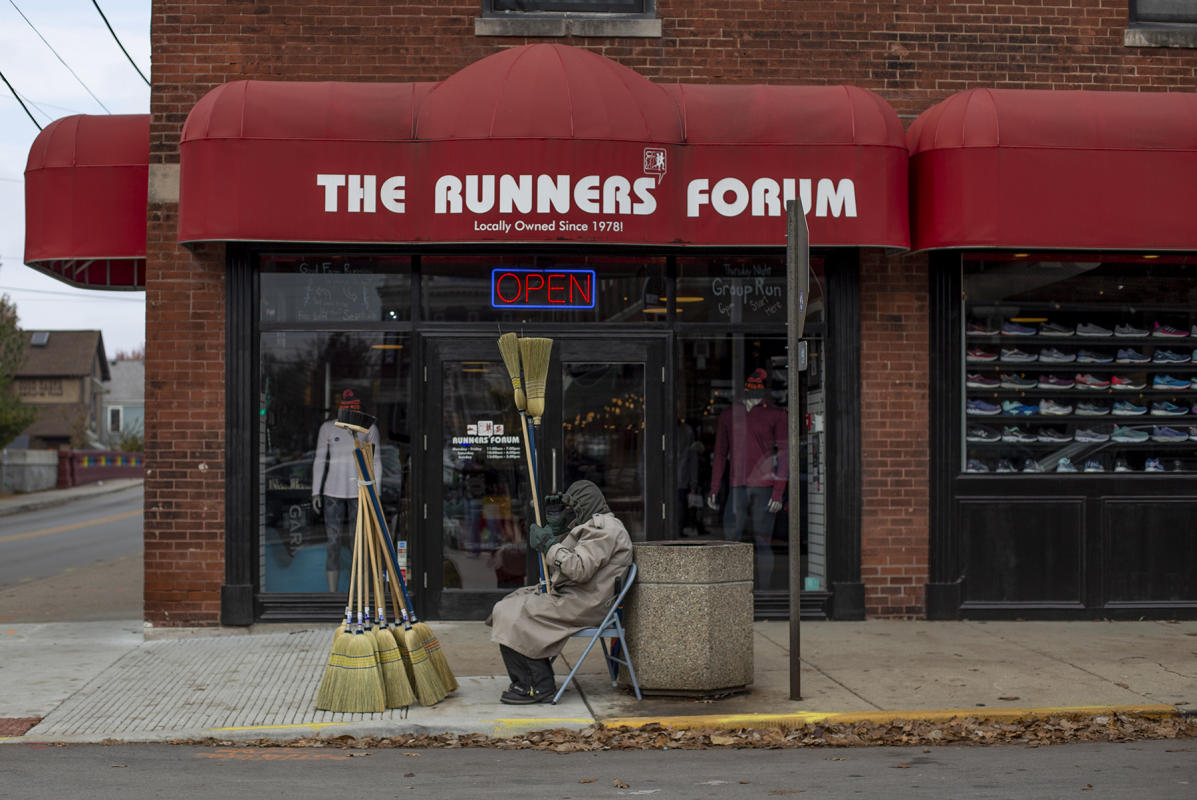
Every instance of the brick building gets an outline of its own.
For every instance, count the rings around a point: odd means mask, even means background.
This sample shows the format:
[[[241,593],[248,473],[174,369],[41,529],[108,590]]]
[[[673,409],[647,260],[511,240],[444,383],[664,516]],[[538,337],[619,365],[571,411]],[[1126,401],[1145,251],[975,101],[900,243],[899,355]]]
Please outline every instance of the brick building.
[[[26,261],[84,283],[142,282],[147,290],[145,612],[154,624],[216,624],[337,614],[344,556],[309,501],[325,490],[317,433],[348,389],[378,415],[392,527],[407,546],[424,615],[477,617],[505,587],[523,581],[527,488],[509,445],[516,415],[501,398],[498,328],[557,340],[542,465],[548,484],[597,475],[637,538],[740,537],[756,543],[758,613],[784,614],[788,582],[803,579],[803,612],[839,619],[876,617],[1192,615],[1197,607],[1197,543],[1185,524],[1197,508],[1197,445],[1171,415],[1194,406],[1190,363],[1155,359],[1189,349],[1155,335],[1197,334],[1193,186],[1197,181],[1197,22],[1165,3],[1101,0],[992,3],[611,2],[608,13],[503,10],[524,3],[154,3],[147,192],[144,253],[33,253]],[[746,377],[763,368],[766,405],[802,416],[803,576],[786,575],[787,516],[761,510],[784,474],[735,486],[740,445],[761,432],[744,421],[721,443],[719,418],[745,400]],[[618,176],[623,152],[641,153],[665,219],[619,214],[639,184],[595,188],[590,229],[502,229],[557,205],[542,197],[589,170]],[[814,272],[808,369],[791,374],[785,355],[784,225],[775,213],[778,192],[808,206]],[[508,307],[492,269],[545,281],[593,280],[596,307]],[[425,201],[465,200],[465,228],[428,215],[409,228],[377,215]],[[414,178],[425,163],[477,178],[459,187]],[[1078,331],[1096,334],[1084,342],[1092,395],[1076,387]],[[112,266],[101,280],[57,266],[104,256]],[[802,408],[783,407],[790,375],[802,382]],[[489,206],[484,174],[496,173],[499,210]],[[1107,416],[1122,398],[1145,416]],[[593,199],[573,186],[574,213]],[[1072,361],[1040,361],[1046,349]]]

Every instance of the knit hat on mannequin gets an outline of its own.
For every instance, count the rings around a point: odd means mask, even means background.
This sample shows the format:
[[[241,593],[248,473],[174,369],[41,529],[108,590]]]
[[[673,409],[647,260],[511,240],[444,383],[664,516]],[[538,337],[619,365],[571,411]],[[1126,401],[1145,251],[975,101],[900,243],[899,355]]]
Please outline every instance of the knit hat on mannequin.
[[[347,388],[342,391],[338,401],[338,409],[344,409],[356,411],[361,411],[361,400],[355,394],[353,390]]]
[[[768,374],[764,368],[758,368],[753,371],[744,384],[744,393],[746,398],[764,398],[766,395],[766,390],[768,379]]]

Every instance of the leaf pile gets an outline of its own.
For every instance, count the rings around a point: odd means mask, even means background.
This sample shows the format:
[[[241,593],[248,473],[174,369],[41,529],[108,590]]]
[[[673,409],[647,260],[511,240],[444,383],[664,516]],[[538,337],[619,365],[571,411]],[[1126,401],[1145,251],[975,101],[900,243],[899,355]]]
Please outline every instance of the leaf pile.
[[[976,716],[955,717],[947,721],[897,720],[888,723],[810,724],[789,728],[758,728],[731,730],[689,729],[680,731],[653,724],[639,728],[590,726],[581,730],[553,729],[497,739],[483,734],[398,735],[393,737],[368,737],[305,738],[285,742],[269,740],[238,742],[211,739],[190,743],[212,745],[380,748],[456,748],[475,747],[508,750],[538,750],[565,753],[611,750],[698,750],[722,747],[768,749],[816,747],[967,745],[1017,744],[1031,747],[1074,742],[1125,742],[1148,739],[1197,739],[1197,718],[1179,716],[1156,718],[1121,713],[1105,715],[1049,716],[997,721]]]

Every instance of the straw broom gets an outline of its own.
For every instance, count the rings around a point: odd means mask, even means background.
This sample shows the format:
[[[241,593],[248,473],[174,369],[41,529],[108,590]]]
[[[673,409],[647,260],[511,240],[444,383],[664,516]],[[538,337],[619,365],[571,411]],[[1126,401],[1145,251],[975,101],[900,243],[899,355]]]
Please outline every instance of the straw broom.
[[[397,576],[406,599],[406,588],[402,575],[396,568],[391,553],[392,544],[374,487],[372,470],[357,434],[367,432],[375,419],[361,412],[343,409],[338,414],[337,425],[350,431],[353,436],[359,475],[366,491],[369,502],[366,507],[367,535],[376,536],[380,541],[390,574]],[[447,691],[424,645],[424,636],[413,628],[414,613],[409,616],[409,604],[400,599],[401,609],[405,628],[401,635],[396,629],[393,634],[402,654],[411,679],[411,685],[422,705],[432,705],[444,698]]]
[[[538,485],[532,451],[531,432],[528,427],[526,395],[522,385],[520,358],[520,342],[515,333],[507,333],[500,336],[498,343],[499,350],[513,386],[514,401],[519,414],[525,455],[529,470],[531,491],[533,499],[537,525],[541,523],[538,500]],[[543,553],[538,553],[538,592],[544,591],[548,586],[544,557]]]
[[[520,355],[526,387],[527,416],[531,418],[531,426],[526,428],[529,469],[532,483],[532,498],[536,525],[543,525],[536,462],[536,432],[545,409],[545,391],[553,339],[525,337],[518,340]],[[548,571],[544,564],[544,556],[540,554],[542,573],[547,592],[552,595],[552,585]]]
[[[390,629],[386,625],[384,600],[378,552],[378,543],[372,535],[366,545],[369,552],[377,613],[374,635],[386,697],[387,708],[403,708],[411,705],[416,699],[403,662],[402,653]],[[364,507],[364,487],[359,485],[359,509]]]
[[[385,710],[385,696],[378,667],[374,642],[364,633],[362,621],[362,586],[363,578],[360,565],[363,524],[359,513],[355,531],[354,562],[352,567],[349,594],[351,605],[355,587],[357,591],[357,623],[352,632],[342,636],[336,636],[326,669],[325,677],[318,692],[316,708],[341,712],[372,712]]]
[[[327,708],[332,701],[334,682],[340,677],[340,669],[333,666],[333,662],[342,663],[347,656],[349,629],[352,619],[352,605],[354,589],[356,578],[356,560],[351,558],[351,572],[344,619],[335,631],[333,640],[330,646],[330,656],[317,693],[316,707],[322,709]],[[355,529],[355,548],[358,533]]]

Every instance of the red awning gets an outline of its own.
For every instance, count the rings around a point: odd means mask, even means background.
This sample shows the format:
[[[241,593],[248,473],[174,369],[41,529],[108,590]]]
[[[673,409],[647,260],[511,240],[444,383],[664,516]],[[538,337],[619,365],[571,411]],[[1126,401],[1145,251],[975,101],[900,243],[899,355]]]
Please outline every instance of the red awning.
[[[149,135],[149,115],[75,115],[52,122],[36,138],[30,150],[25,173],[26,209],[25,264],[67,283],[81,287],[130,290],[145,288],[146,226]]]
[[[181,142],[179,241],[265,241],[347,243],[555,242],[756,246],[784,245],[784,200],[802,199],[814,245],[908,247],[907,153],[902,127],[893,109],[874,93],[848,87],[662,86],[591,51],[554,44],[537,44],[500,51],[435,84],[386,84],[237,82],[215,88],[197,104],[187,119]]]
[[[1144,93],[975,89],[954,95],[922,114],[907,132],[911,158],[913,248],[920,250],[943,248],[996,248],[1092,250],[1197,250],[1197,95],[1186,93]]]

